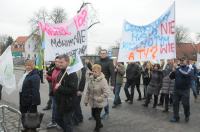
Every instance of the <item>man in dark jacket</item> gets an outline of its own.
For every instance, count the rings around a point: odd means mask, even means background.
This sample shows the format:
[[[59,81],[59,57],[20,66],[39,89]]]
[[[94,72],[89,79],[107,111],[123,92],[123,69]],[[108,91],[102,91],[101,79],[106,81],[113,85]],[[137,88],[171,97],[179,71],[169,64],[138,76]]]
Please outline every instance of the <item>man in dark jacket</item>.
[[[106,79],[109,85],[109,81],[111,81],[111,85],[114,90],[115,78],[114,65],[112,60],[110,59],[109,59],[108,55],[107,50],[104,49],[100,51],[100,58],[99,62],[97,62],[95,63],[101,65],[103,74],[104,74]],[[108,117],[109,113],[109,104],[107,104],[104,108],[105,112],[105,114],[101,117],[104,118]],[[108,101],[106,102],[108,103]]]
[[[185,121],[187,122],[189,121],[190,111],[190,91],[191,77],[190,72],[191,74],[191,68],[187,65],[186,61],[184,58],[180,60],[180,65],[175,71],[170,74],[170,78],[173,79],[175,79],[175,84],[174,95],[173,100],[174,98],[173,107],[174,115],[172,119],[169,121],[174,122],[179,122],[180,117],[179,116],[179,107],[180,101],[182,102],[184,110],[185,117]]]
[[[57,111],[56,122],[64,131],[65,132],[71,132],[73,131],[72,126],[72,116],[74,112],[75,107],[74,104],[77,93],[78,79],[77,75],[76,73],[72,73],[68,75],[65,71],[69,64],[70,60],[68,56],[67,55],[64,55],[60,56],[60,64],[61,72],[58,77],[59,83],[56,84],[55,89],[55,96],[57,107]]]
[[[126,85],[125,83],[124,89],[127,99],[124,101],[128,102],[128,100],[131,105],[133,103],[134,89],[137,83],[138,79],[139,78],[140,78],[141,73],[139,65],[136,63],[132,62],[128,64],[126,71],[126,77],[127,81],[126,79]],[[131,94],[130,94],[128,89],[131,85]],[[141,97],[141,93],[139,96]]]
[[[75,100],[75,109],[73,117],[74,124],[77,125],[78,125],[78,124],[83,122],[83,116],[81,108],[81,103],[80,105],[82,96],[85,86],[86,80],[86,67],[83,67],[82,69],[76,72],[78,77],[78,83],[77,94]]]

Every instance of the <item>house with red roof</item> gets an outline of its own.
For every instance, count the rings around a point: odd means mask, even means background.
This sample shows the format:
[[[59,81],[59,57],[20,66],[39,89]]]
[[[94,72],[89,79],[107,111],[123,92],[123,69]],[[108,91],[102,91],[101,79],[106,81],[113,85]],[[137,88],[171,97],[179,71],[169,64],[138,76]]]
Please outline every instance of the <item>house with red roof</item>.
[[[24,57],[25,55],[25,44],[28,38],[28,36],[21,36],[17,37],[17,38],[13,43],[11,46],[12,54],[14,57]]]

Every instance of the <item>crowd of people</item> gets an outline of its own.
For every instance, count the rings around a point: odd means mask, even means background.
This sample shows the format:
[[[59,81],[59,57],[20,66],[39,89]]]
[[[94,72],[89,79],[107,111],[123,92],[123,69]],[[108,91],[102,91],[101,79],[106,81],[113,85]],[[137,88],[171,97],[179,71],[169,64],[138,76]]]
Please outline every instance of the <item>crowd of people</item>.
[[[84,97],[83,101],[86,106],[91,106],[91,116],[88,120],[96,120],[96,125],[94,131],[99,132],[103,125],[101,119],[109,119],[110,106],[108,98],[113,92],[114,96],[112,108],[116,108],[122,104],[120,93],[122,87],[124,86],[124,90],[126,98],[125,102],[129,103],[131,105],[134,101],[134,96],[135,86],[138,93],[138,101],[144,101],[143,107],[148,107],[150,103],[151,99],[153,99],[153,108],[155,108],[159,105],[164,107],[163,112],[169,112],[169,106],[172,105],[174,114],[170,122],[177,122],[180,120],[179,113],[179,105],[182,101],[185,117],[185,121],[188,122],[190,114],[190,87],[192,90],[196,100],[198,96],[198,83],[197,79],[198,73],[196,66],[185,58],[178,60],[168,60],[166,64],[161,64],[146,62],[142,65],[138,62],[133,62],[127,63],[127,68],[125,68],[125,64],[121,62],[114,62],[107,56],[107,50],[100,50],[100,59],[93,64],[88,61],[89,60],[83,61],[84,67],[79,71],[69,74],[69,75],[65,72],[70,62],[69,56],[65,55],[57,56],[55,59],[47,69],[46,76],[49,86],[49,100],[44,110],[52,109],[52,117],[50,122],[47,126],[47,128],[60,127],[66,132],[73,132],[73,125],[78,125],[83,122],[83,114],[81,108],[81,103],[82,97]],[[35,68],[34,61],[28,59],[25,64],[26,70],[21,80],[20,99],[20,112],[25,113],[29,112],[31,113],[38,112],[37,107],[41,102],[39,88],[40,90],[40,77],[38,72]],[[143,82],[143,93],[141,90],[141,79]],[[83,96],[84,90],[85,92],[85,96]],[[30,128],[25,128],[25,131]],[[126,85],[123,85],[124,81]]]

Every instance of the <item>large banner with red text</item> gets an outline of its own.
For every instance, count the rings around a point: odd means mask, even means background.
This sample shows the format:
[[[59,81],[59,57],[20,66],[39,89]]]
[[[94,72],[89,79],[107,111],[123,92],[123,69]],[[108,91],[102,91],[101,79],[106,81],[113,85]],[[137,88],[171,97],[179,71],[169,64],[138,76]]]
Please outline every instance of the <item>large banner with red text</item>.
[[[52,61],[56,58],[55,57],[62,54],[66,54],[70,56],[82,55],[86,54],[87,44],[87,32],[88,24],[87,26],[88,13],[87,6],[85,6],[79,13],[66,23],[55,24],[51,24],[39,22],[39,27],[43,44],[44,54],[44,60],[47,61]]]
[[[143,26],[139,26],[128,23],[130,22],[125,21],[123,25],[122,40],[120,44],[120,47],[118,57],[118,62],[128,62],[143,61],[147,61],[165,59],[171,59],[176,58],[176,53],[175,32],[175,3],[173,3],[173,4],[166,13],[165,13],[155,21],[150,24]]]

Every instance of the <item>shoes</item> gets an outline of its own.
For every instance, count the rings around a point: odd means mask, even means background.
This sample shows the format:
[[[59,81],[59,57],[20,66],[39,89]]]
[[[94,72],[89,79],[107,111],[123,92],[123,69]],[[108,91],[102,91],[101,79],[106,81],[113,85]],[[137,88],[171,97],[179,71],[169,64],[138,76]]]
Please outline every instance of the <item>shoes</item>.
[[[133,104],[133,101],[129,101],[129,104]]]
[[[158,106],[163,106],[163,104],[161,103],[159,103]]]
[[[179,122],[179,118],[174,118],[174,116],[171,120],[170,118],[170,122],[175,123]]]
[[[185,117],[185,122],[188,123],[189,121],[189,117]]]
[[[165,113],[168,113],[169,111],[166,109],[161,112]]]
[[[112,108],[116,108],[117,106],[118,105],[113,105]]]
[[[125,102],[131,101],[130,100],[130,99],[126,99]]]
[[[100,128],[103,128],[103,124],[102,123],[99,127],[95,127],[94,132],[100,132]]]
[[[51,122],[48,124],[47,125],[47,129],[57,127],[57,123]]]
[[[143,98],[138,98],[137,101],[141,101],[142,99]]]
[[[94,120],[94,117],[89,117],[88,120]]]
[[[110,114],[106,113],[102,115],[101,118],[101,119],[106,120],[104,119],[108,119],[109,115]]]
[[[50,110],[51,108],[51,106],[45,106],[47,107],[43,108],[44,112],[46,110]]]

